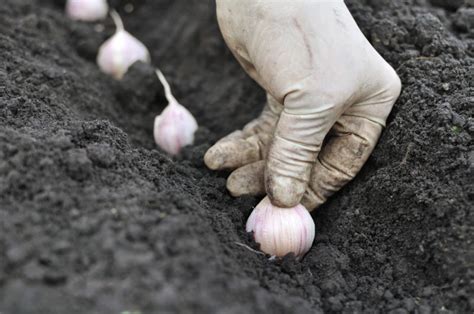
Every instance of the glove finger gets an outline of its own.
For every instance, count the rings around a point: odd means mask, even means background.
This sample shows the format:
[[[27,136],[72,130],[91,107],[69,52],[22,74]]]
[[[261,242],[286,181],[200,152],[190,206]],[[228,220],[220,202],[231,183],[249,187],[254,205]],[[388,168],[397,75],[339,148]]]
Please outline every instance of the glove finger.
[[[334,134],[326,142],[318,156],[318,158],[313,167],[309,185],[302,199],[302,204],[311,211],[325,202],[329,197],[340,189],[348,182],[353,179],[365,163],[374,149],[382,130],[382,125],[361,117],[343,115],[334,126],[331,134]]]
[[[204,160],[207,167],[213,170],[226,169],[234,169],[250,163],[256,162],[261,159],[261,148],[262,144],[257,135],[255,135],[244,139],[240,138],[234,139],[230,139],[225,141],[219,142],[209,149],[204,156]]]
[[[270,199],[275,206],[287,208],[293,207],[300,203],[309,181],[312,167],[317,157],[324,139],[338,115],[338,110],[332,105],[314,106],[319,109],[309,112],[302,110],[290,110],[293,106],[301,108],[318,98],[299,95],[287,95],[285,102],[285,108],[278,123],[273,140],[269,150],[265,172],[265,179],[266,191]]]
[[[244,139],[248,136],[241,130],[237,130],[229,134],[222,138],[213,145],[217,145],[217,144],[229,141],[241,139]]]
[[[253,196],[266,194],[265,193],[264,176],[265,160],[261,160],[254,163],[249,164],[235,170],[229,177],[227,181],[227,188],[232,196],[237,197],[245,195],[253,195]]]
[[[271,95],[267,94],[267,102],[260,116],[247,124],[242,130],[235,131],[220,140],[205,153],[204,160],[206,165],[213,170],[226,169],[234,169],[265,158],[267,153],[269,144],[272,137],[275,126],[277,122],[283,106],[276,101]]]

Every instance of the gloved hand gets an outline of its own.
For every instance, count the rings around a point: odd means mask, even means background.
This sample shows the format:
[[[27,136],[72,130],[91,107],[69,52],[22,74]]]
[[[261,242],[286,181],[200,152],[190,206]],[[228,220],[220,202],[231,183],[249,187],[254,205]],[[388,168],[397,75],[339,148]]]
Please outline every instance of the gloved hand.
[[[267,93],[267,104],[260,117],[250,123],[241,131],[236,131],[221,140],[208,150],[205,156],[205,164],[211,169],[237,169],[229,176],[227,187],[233,196],[267,193],[273,204],[279,207],[292,207],[300,203],[310,210],[324,203],[326,199],[354,177],[365,163],[377,142],[389,114],[400,93],[401,83],[393,68],[377,53],[362,33],[342,0],[323,1],[309,0],[278,1],[274,0],[217,0],[217,12],[219,24],[226,43],[245,70]]]

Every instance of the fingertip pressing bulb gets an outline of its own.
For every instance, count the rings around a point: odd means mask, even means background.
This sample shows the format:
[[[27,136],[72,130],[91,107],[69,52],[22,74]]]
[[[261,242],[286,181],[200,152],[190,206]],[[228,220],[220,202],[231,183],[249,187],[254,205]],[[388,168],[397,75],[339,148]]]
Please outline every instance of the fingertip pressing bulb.
[[[106,0],[68,0],[66,3],[66,13],[71,19],[84,21],[89,22],[104,19],[107,15],[109,9],[108,4]]]
[[[252,232],[256,242],[260,244],[260,250],[272,256],[282,257],[292,252],[300,260],[310,249],[314,240],[315,234],[315,225],[313,220],[306,208],[302,205],[298,205],[292,208],[280,208],[273,205],[268,197],[265,197],[255,208],[248,219],[246,226],[246,232]]]
[[[125,74],[131,65],[137,61],[141,61],[146,63],[150,63],[151,58],[148,50],[144,44],[125,30],[121,19],[117,12],[112,9],[110,13],[116,26],[116,30],[115,34],[101,45],[97,58],[97,64],[102,71],[112,76],[116,79],[121,79]]]
[[[165,91],[165,95],[169,103],[160,115],[155,118],[154,125],[154,135],[155,143],[168,153],[172,155],[178,154],[183,147],[194,143],[194,134],[198,128],[197,122],[193,116],[185,107],[178,103],[172,94],[170,87],[164,76],[160,70],[157,70],[156,73],[164,87]]]

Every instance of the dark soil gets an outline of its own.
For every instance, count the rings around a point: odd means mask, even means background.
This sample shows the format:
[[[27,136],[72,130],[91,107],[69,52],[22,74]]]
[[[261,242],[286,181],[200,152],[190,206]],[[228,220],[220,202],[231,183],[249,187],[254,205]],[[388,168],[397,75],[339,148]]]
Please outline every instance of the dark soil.
[[[300,264],[290,257],[274,262],[237,244],[253,245],[243,226],[258,198],[232,199],[225,190],[226,173],[209,172],[201,160],[206,149],[219,138],[240,127],[259,114],[265,95],[242,71],[219,36],[212,0],[174,0],[132,1],[136,10],[127,14],[122,11],[126,1],[114,1],[125,20],[126,27],[150,48],[154,63],[168,75],[179,100],[191,110],[200,124],[196,144],[174,160],[155,147],[152,136],[152,119],[167,105],[161,88],[150,66],[137,63],[120,83],[101,73],[95,65],[95,54],[102,41],[114,31],[109,19],[102,33],[97,25],[69,21],[64,15],[61,0],[2,0],[0,7],[0,313],[9,313],[253,313],[363,313],[470,313],[474,311],[473,135],[474,129],[473,108],[474,38],[472,1],[376,0],[355,0],[347,1],[362,29],[380,53],[397,69],[405,87],[375,152],[359,176],[313,215],[318,229],[314,247]]]

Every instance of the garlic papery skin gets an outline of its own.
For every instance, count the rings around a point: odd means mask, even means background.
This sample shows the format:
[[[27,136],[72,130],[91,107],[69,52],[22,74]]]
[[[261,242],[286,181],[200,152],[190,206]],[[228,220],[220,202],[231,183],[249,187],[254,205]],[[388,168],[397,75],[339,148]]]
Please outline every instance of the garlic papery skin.
[[[150,63],[151,58],[148,50],[144,44],[125,30],[121,19],[117,12],[112,10],[110,13],[116,26],[116,31],[114,35],[103,43],[99,49],[97,59],[97,63],[101,70],[119,80],[124,76],[130,66],[137,61],[141,61],[146,63]]]
[[[273,205],[268,197],[265,197],[255,208],[248,219],[246,226],[246,232],[252,232],[256,242],[260,244],[260,250],[274,257],[283,257],[291,252],[299,259],[303,257],[310,249],[314,240],[315,234],[315,225],[313,220],[306,208],[302,204],[292,208],[280,208]]]
[[[109,8],[108,4],[106,0],[67,0],[66,5],[66,13],[71,19],[84,21],[89,22],[100,20],[104,19],[107,16]]]
[[[194,140],[194,134],[198,128],[197,122],[193,116],[185,107],[178,103],[172,94],[169,85],[161,71],[157,70],[156,72],[158,77],[163,85],[165,90],[165,95],[169,103],[160,115],[155,118],[154,127],[154,135],[155,143],[165,151],[172,155],[177,155],[184,146],[193,144]]]

